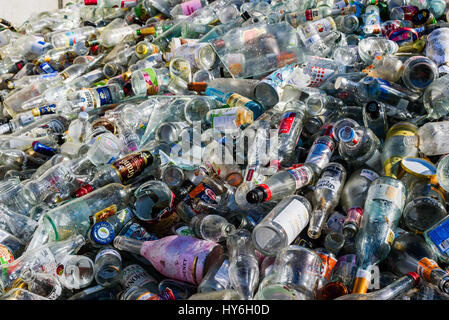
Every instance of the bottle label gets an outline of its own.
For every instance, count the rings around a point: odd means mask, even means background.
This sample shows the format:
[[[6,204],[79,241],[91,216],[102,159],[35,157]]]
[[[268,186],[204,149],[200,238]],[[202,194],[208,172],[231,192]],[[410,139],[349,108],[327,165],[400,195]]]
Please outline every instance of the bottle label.
[[[117,215],[116,215],[121,224],[125,224],[126,223],[132,218],[134,214],[133,213],[130,208],[125,208],[117,213]]]
[[[76,39],[75,32],[71,31],[73,32],[67,32],[64,34],[65,38],[65,46],[67,47],[74,46],[72,45],[76,44]]]
[[[147,292],[143,294],[136,298],[136,300],[156,300],[160,300],[156,298],[158,298],[158,295],[150,292]]]
[[[64,133],[65,129],[65,127],[63,123],[59,120],[58,119],[54,119],[50,121],[45,125],[41,127],[47,129],[48,129],[55,133],[59,133],[60,134]]]
[[[269,85],[273,88],[276,89],[281,87],[290,75],[294,72],[296,66],[297,66],[296,62],[291,64],[287,65],[275,71],[261,81],[261,83],[265,83]]]
[[[13,262],[14,261],[14,257],[10,249],[5,246],[0,244],[0,265],[8,264]]]
[[[311,67],[311,70],[309,75],[310,77],[310,81],[308,87],[318,87],[330,77],[335,71],[335,70],[325,68],[317,67]]]
[[[53,114],[57,113],[56,112],[56,105],[54,104],[50,104],[52,105],[49,105],[33,109],[32,111],[34,116],[38,117],[39,116]]]
[[[120,255],[117,250],[108,248],[108,249],[101,250],[96,256],[95,260],[95,264],[102,256],[109,254],[112,255],[116,257],[121,261],[122,261],[122,259]]]
[[[331,275],[332,271],[337,263],[337,260],[330,256],[330,255],[323,252],[318,252],[318,254],[320,257],[322,261],[324,268],[323,267],[322,277],[326,278],[325,279],[329,280]]]
[[[362,169],[360,175],[366,178],[371,181],[373,181],[379,177],[379,175],[375,172],[371,170],[367,169]]]
[[[389,229],[388,234],[386,239],[386,243],[391,247],[393,243],[395,238],[395,234],[393,230],[391,229]]]
[[[90,111],[97,108],[97,102],[95,98],[94,94],[92,91],[92,89],[85,89],[87,90],[82,90],[79,92],[80,100],[80,101],[84,103],[84,104],[81,109],[81,111]]]
[[[296,189],[298,189],[306,185],[310,182],[311,178],[308,171],[305,167],[300,167],[286,171],[290,173],[295,180],[296,185]]]
[[[152,68],[147,68],[142,71],[143,73],[144,78],[147,84],[147,95],[155,95],[158,93],[159,89],[157,76],[155,70]]]
[[[214,191],[207,185],[203,183],[201,183],[195,187],[189,194],[190,198],[195,199],[193,198],[198,198],[202,201],[209,204],[217,204],[216,199],[217,197]]]
[[[440,251],[444,254],[449,250],[449,220],[445,220],[445,221],[432,230],[427,233],[428,236],[433,243],[437,246]]]
[[[122,0],[121,3],[121,8],[127,8],[134,7],[138,5],[138,0]]]
[[[56,73],[58,72],[53,68],[52,68],[50,64],[46,62],[45,62],[40,65],[40,69],[47,74],[51,74]]]
[[[228,106],[232,108],[235,107],[245,107],[248,102],[251,102],[251,100],[239,94],[235,93],[236,94],[232,94],[228,99],[227,102],[226,102]]]
[[[146,231],[142,226],[136,223],[132,223],[123,235],[124,237],[143,241],[149,241],[156,240],[159,239],[155,236]]]
[[[396,205],[397,207],[402,208],[405,201],[405,195],[397,188],[393,186],[385,184],[377,184],[369,188],[368,194],[368,198],[373,200],[378,199],[390,201]]]
[[[24,113],[19,116],[19,121],[23,127],[29,124],[34,122],[34,115],[33,117],[32,113]]]
[[[201,1],[199,0],[192,0],[190,1],[184,2],[180,4],[183,14],[187,16],[191,15],[192,13],[201,8],[202,8]]]
[[[309,221],[309,213],[307,209],[303,203],[297,199],[293,199],[272,221],[280,225],[287,235],[287,243],[289,244],[293,242],[294,240],[305,227]]]
[[[175,233],[178,235],[185,236],[195,236],[192,230],[187,226],[183,226],[181,227],[176,229]]]
[[[119,176],[123,184],[126,184],[130,180],[143,172],[145,168],[146,168],[153,163],[151,154],[142,152],[140,153],[130,155],[118,160],[111,164],[112,168],[114,168]]]
[[[323,173],[321,177],[318,181],[315,187],[315,189],[327,189],[336,192],[339,190],[342,184],[342,176],[344,172],[337,168],[336,170],[332,168],[328,167]]]
[[[425,257],[418,262],[417,267],[417,271],[418,275],[427,281],[431,282],[431,274],[434,269],[440,269],[437,263],[431,259]]]
[[[93,225],[97,223],[97,222],[106,220],[109,217],[114,215],[117,211],[117,206],[114,204],[98,212],[91,216],[89,216],[89,220],[92,226]]]
[[[360,226],[361,221],[363,214],[363,209],[359,207],[354,207],[349,209],[348,209],[346,218],[344,223],[346,224],[349,223],[355,224],[356,226]]]
[[[210,115],[214,129],[219,130],[236,129],[239,127],[236,122],[238,114],[238,113],[240,109],[236,107],[232,108],[225,108],[214,110],[212,114]]]
[[[279,134],[287,134],[289,133],[291,129],[296,116],[296,113],[294,112],[289,112],[287,113],[286,113],[280,123],[279,128]]]
[[[135,264],[130,265],[123,269],[122,274],[121,283],[123,287],[128,288],[135,286],[143,287],[150,283],[157,283],[157,281],[151,276],[139,265]]]
[[[317,139],[312,146],[305,163],[310,163],[314,164],[321,169],[322,169],[328,164],[331,157],[334,151],[335,145],[331,140],[323,139]]]
[[[336,232],[341,233],[343,229],[343,225],[345,220],[345,216],[337,212],[334,212],[329,218],[327,222],[327,225],[330,231],[331,230],[336,231]]]
[[[11,132],[11,128],[9,123],[4,123],[6,124],[0,125],[0,134],[5,134]]]
[[[113,101],[110,89],[107,87],[101,87],[96,89],[95,89],[99,96],[100,102],[100,106],[102,106],[109,105],[113,103]]]

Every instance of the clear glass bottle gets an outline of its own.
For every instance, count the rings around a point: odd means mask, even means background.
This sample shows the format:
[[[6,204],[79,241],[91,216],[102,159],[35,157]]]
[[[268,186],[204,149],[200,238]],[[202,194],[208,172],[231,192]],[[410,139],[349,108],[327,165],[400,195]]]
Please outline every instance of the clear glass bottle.
[[[311,216],[307,235],[313,239],[318,239],[320,236],[325,223],[327,220],[329,215],[335,208],[338,204],[340,197],[346,178],[346,170],[340,163],[330,163],[323,169],[322,173],[315,186],[314,193],[314,199],[316,204]]]
[[[227,221],[224,217],[218,215],[212,214],[204,215],[206,214],[199,214],[192,218],[190,222],[190,226],[196,236],[199,238],[216,242],[222,242],[235,231],[235,226]]]
[[[347,295],[341,296],[335,300],[391,300],[399,297],[403,295],[413,288],[418,285],[420,278],[418,274],[414,272],[411,272],[406,275],[395,281],[389,285],[379,290],[369,293],[364,294],[358,293],[354,293]]]
[[[267,214],[261,222],[257,224],[252,233],[252,240],[257,250],[262,253],[268,256],[275,256],[280,250],[293,242],[293,241],[307,225],[309,221],[312,207],[309,201],[304,197],[296,195],[292,195],[278,203],[276,207]]]
[[[358,167],[364,164],[371,167],[378,172],[382,171],[381,155],[382,151],[382,147],[378,138],[372,131],[371,129],[364,127],[357,127],[353,128],[349,127],[342,127],[338,133],[339,139],[339,153],[347,162],[352,164],[354,167]]]
[[[369,167],[365,166],[361,167],[353,172],[344,185],[340,199],[343,210],[347,213],[343,226],[343,233],[346,239],[351,239],[356,235],[359,230],[361,221],[363,214],[363,209],[369,188],[372,182],[380,176],[377,173]]]
[[[445,217],[447,213],[445,206],[445,194],[441,187],[439,187],[436,178],[436,167],[430,162],[424,159],[418,158],[404,158],[401,162],[401,166],[408,175],[400,179],[406,182],[408,193],[406,204],[403,213],[403,222],[408,230],[419,233],[423,232]]]
[[[400,167],[400,161],[405,157],[417,157],[419,152],[418,147],[418,135],[417,137],[418,128],[411,123],[405,122],[399,122],[392,126],[388,131],[382,155],[382,161],[384,168],[385,175],[397,178],[398,171]]]
[[[229,276],[232,287],[237,291],[243,300],[249,300],[253,297],[259,281],[259,267],[255,252],[255,249],[251,240],[251,233],[245,229],[239,229],[227,238],[227,247],[229,251]]]
[[[114,286],[119,283],[121,278],[122,266],[122,258],[119,252],[115,249],[109,246],[108,247],[101,249],[97,254],[95,258],[95,279],[97,283],[105,287],[110,287]]]
[[[394,234],[404,206],[407,192],[405,185],[399,180],[389,177],[380,177],[373,182],[370,186],[364,208],[360,230],[357,234],[355,240],[356,251],[359,261],[357,275],[353,289],[353,293],[366,293],[371,275],[371,268],[387,257],[394,239]]]

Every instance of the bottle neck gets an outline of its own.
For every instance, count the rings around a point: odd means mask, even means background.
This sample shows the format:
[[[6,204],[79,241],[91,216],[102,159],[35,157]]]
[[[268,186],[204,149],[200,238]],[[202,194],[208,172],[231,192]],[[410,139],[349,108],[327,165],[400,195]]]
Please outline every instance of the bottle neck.
[[[375,296],[377,300],[390,300],[400,295],[404,294],[408,291],[416,286],[418,282],[415,278],[408,274],[395,281],[386,287],[369,295]]]
[[[128,238],[127,238],[123,236],[117,236],[114,240],[114,246],[116,249],[125,251],[141,255],[141,249],[145,241]]]

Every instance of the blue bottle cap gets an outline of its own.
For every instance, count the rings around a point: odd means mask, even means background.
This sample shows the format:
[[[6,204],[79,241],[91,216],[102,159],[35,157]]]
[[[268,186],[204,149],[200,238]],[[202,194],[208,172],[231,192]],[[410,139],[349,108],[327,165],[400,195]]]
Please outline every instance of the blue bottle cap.
[[[355,134],[353,128],[349,127],[350,126],[346,126],[342,128],[341,128],[338,135],[339,135],[339,139],[343,142],[345,142],[345,143],[353,141]]]
[[[99,244],[104,245],[111,243],[114,239],[115,235],[115,232],[112,226],[109,222],[105,221],[100,221],[93,226],[91,232],[92,240]]]

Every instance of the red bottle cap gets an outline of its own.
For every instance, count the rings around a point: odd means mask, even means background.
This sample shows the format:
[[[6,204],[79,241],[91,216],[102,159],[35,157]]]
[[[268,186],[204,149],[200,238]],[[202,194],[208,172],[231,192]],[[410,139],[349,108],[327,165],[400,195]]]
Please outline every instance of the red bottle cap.
[[[419,275],[415,272],[410,272],[406,274],[411,277],[415,282],[415,285],[419,285],[418,284],[420,280],[420,279]]]
[[[85,5],[97,5],[97,0],[84,0]]]

